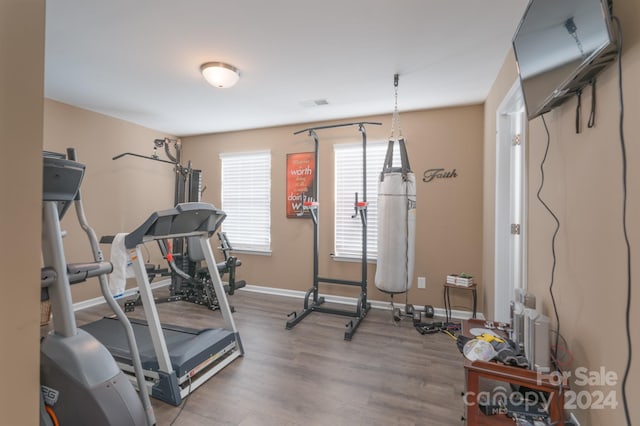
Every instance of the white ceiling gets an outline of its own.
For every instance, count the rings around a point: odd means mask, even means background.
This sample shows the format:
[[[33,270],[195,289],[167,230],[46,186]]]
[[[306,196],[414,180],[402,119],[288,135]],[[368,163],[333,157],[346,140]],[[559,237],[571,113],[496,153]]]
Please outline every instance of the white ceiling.
[[[45,97],[121,119],[176,136],[183,136],[390,113],[394,106],[393,74],[400,74],[398,103],[401,111],[483,102],[511,45],[511,40],[528,0],[352,0],[48,0],[46,15]],[[225,61],[240,69],[241,79],[234,88],[217,89],[207,85],[199,71],[200,64],[210,61]],[[329,105],[307,106],[323,98]]]

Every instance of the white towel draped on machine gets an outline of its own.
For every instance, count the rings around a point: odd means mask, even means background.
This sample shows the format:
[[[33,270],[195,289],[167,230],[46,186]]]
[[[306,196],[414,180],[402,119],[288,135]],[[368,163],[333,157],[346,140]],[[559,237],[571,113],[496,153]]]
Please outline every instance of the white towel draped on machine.
[[[397,142],[399,146],[401,159],[401,167],[393,167],[392,163],[394,140],[389,140],[385,161],[378,186],[378,251],[375,284],[379,290],[389,293],[405,293],[411,288],[415,258],[416,193],[416,183],[415,176],[410,168],[404,139],[400,138]]]
[[[111,245],[111,251],[110,260],[113,266],[113,270],[109,278],[109,287],[114,298],[120,297],[124,294],[126,283],[126,279],[134,277],[133,270],[131,266],[131,261],[129,257],[128,251],[125,246],[125,241],[126,233],[118,233],[115,236]]]

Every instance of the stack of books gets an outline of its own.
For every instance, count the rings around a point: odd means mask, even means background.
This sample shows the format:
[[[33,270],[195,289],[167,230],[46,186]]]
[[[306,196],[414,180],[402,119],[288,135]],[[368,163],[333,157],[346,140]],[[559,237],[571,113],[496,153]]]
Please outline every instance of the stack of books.
[[[447,275],[446,283],[460,286],[468,287],[474,284],[472,275],[462,273],[464,274],[453,274]]]

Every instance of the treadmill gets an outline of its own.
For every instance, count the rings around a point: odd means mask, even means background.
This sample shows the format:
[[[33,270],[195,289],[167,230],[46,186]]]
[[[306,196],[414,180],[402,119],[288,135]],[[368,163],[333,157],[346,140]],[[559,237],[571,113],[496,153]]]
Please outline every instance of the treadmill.
[[[155,212],[140,226],[124,237],[124,245],[129,254],[142,301],[146,321],[131,319],[147,385],[151,396],[177,406],[185,397],[234,360],[244,354],[240,336],[235,324],[222,282],[219,275],[209,239],[216,231],[226,216],[224,212],[207,203],[193,202],[178,204],[175,208]],[[187,237],[201,249],[219,302],[219,308],[224,320],[224,327],[200,329],[161,324],[143,259],[142,245],[147,242]],[[132,359],[127,342],[117,318],[106,317],[81,327],[101,342],[113,356],[124,373],[133,374]]]

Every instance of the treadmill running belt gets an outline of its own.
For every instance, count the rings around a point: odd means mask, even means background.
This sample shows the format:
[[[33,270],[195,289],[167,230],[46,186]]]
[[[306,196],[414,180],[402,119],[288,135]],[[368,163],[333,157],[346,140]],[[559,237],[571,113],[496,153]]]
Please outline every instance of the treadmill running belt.
[[[235,341],[234,332],[222,329],[206,329],[198,330],[171,325],[163,325],[162,327],[170,359],[177,376],[181,377],[200,364],[221,351]],[[131,357],[126,337],[123,329],[117,318],[105,317],[99,320],[81,327],[101,342],[109,351],[117,361],[130,365],[132,364]],[[143,369],[157,372],[159,368],[148,327],[144,321],[136,320],[131,321],[140,354]]]

